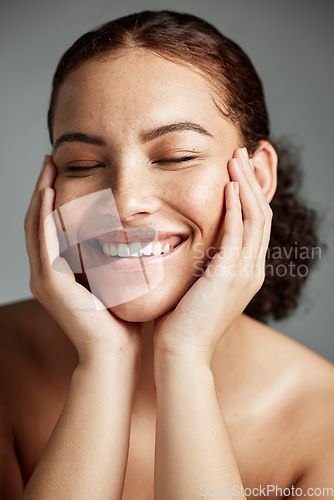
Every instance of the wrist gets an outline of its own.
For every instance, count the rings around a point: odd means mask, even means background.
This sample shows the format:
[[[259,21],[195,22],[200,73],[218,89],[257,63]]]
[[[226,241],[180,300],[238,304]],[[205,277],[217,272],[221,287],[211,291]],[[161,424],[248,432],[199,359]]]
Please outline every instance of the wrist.
[[[210,360],[202,356],[187,353],[186,354],[157,351],[154,356],[154,371],[155,379],[157,384],[164,383],[168,380],[174,380],[178,383],[183,382],[187,384],[198,383],[204,381],[210,382],[213,376],[210,365]]]
[[[157,369],[161,365],[181,365],[190,369],[195,366],[197,367],[210,368],[212,355],[207,350],[202,347],[191,347],[187,345],[182,349],[178,347],[164,346],[163,347],[155,345],[154,356],[155,365]]]
[[[80,357],[75,372],[81,377],[93,377],[105,379],[109,381],[116,381],[121,385],[128,383],[131,385],[135,384],[139,373],[140,361],[140,352],[132,350],[108,353],[102,353],[99,351],[94,350]]]
[[[101,367],[106,368],[120,363],[123,364],[133,365],[136,367],[140,359],[141,351],[141,343],[139,339],[135,339],[132,343],[127,342],[116,346],[114,345],[110,346],[98,341],[93,342],[88,345],[81,346],[77,349],[80,366],[89,368]]]

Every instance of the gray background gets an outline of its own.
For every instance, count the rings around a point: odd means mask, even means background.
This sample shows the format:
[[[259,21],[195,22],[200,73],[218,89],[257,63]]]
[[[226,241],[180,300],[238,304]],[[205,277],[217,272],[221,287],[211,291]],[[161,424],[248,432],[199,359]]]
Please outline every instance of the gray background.
[[[304,173],[303,194],[313,208],[320,209],[323,222],[321,234],[330,248],[310,277],[301,305],[290,319],[271,324],[334,362],[334,313],[332,289],[333,277],[333,161],[333,49],[334,45],[333,26],[334,2],[323,0],[312,1],[298,0],[216,0],[197,1],[193,0],[146,1],[82,0],[63,1],[28,0],[1,2],[0,23],[0,116],[1,176],[0,211],[1,243],[0,305],[32,296],[29,289],[29,266],[25,246],[23,220],[45,154],[50,152],[46,124],[46,116],[52,76],[59,58],[75,39],[86,31],[114,18],[145,9],[159,10],[166,8],[182,12],[189,12],[204,18],[242,46],[251,58],[263,81],[274,135],[277,139],[283,135],[290,137],[301,150]]]

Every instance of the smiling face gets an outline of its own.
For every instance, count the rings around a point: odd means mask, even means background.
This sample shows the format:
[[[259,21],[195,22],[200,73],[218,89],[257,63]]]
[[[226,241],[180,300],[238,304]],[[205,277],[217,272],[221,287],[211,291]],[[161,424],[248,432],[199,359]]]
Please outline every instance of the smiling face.
[[[212,91],[208,83],[198,72],[147,52],[137,52],[112,59],[88,61],[70,74],[60,88],[56,103],[53,126],[54,151],[53,158],[58,172],[54,185],[57,208],[86,195],[111,188],[110,196],[101,195],[93,207],[89,201],[71,212],[71,225],[83,241],[86,237],[96,244],[89,247],[90,256],[106,263],[114,258],[104,254],[125,249],[124,234],[109,233],[123,226],[129,233],[129,243],[154,238],[139,227],[156,230],[155,240],[162,240],[166,252],[160,257],[142,257],[153,278],[159,267],[154,263],[157,259],[163,266],[163,278],[153,290],[111,308],[112,312],[121,318],[131,321],[147,321],[160,316],[174,307],[200,275],[199,268],[205,269],[206,255],[213,256],[212,247],[218,247],[221,239],[224,214],[224,187],[230,181],[226,165],[241,142],[237,128],[220,115],[212,99]],[[134,257],[114,260],[128,275],[139,272],[132,269]],[[99,227],[96,216],[99,212],[103,222]],[[175,246],[181,242],[172,252],[166,245]],[[108,229],[106,220],[114,221]],[[123,248],[117,245],[123,241]],[[94,219],[96,224],[94,236]]]

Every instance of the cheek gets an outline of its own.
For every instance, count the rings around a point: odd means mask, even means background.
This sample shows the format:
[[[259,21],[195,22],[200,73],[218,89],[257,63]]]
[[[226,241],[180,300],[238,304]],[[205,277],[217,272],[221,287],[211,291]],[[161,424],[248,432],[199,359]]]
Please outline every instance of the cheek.
[[[66,237],[71,246],[76,244],[78,241],[78,235],[85,227],[90,214],[95,213],[99,200],[99,193],[95,194],[95,189],[89,189],[80,182],[70,183],[72,182],[62,182],[61,178],[58,178],[54,184],[54,189],[56,194],[54,208],[59,209],[58,213],[60,218],[61,228],[57,226],[58,230],[66,231]]]
[[[58,208],[66,204],[84,196],[93,193],[97,192],[103,188],[91,183],[77,179],[72,181],[67,179],[65,182],[61,177],[57,177],[54,183],[53,187],[56,195],[55,200],[55,208]]]
[[[175,189],[176,197],[180,208],[184,214],[200,228],[203,233],[207,233],[215,230],[222,216],[224,188],[226,184],[222,179],[216,180],[216,182],[210,181],[204,178],[188,183],[184,189]]]
[[[55,191],[55,208],[58,208],[68,203],[74,199],[76,198],[76,194],[70,187],[67,183],[62,182],[61,178],[57,177],[54,183],[53,187]]]

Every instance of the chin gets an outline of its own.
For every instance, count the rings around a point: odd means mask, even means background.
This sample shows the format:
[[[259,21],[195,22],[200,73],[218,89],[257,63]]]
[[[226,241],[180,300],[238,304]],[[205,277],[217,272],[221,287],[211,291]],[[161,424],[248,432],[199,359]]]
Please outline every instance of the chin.
[[[175,308],[177,304],[182,297],[182,293],[180,297],[176,296],[167,298],[157,297],[156,295],[152,297],[152,294],[146,294],[146,295],[125,303],[109,308],[112,313],[124,321],[133,322],[147,322],[156,319]]]
[[[154,313],[149,311],[145,312],[139,309],[131,308],[127,309],[123,307],[116,307],[107,309],[120,319],[124,321],[137,323],[146,322],[153,320],[159,317],[163,314]]]
[[[175,308],[179,302],[195,281],[193,276],[189,275],[187,279],[181,282],[174,277],[166,278],[151,291],[143,293],[144,288],[141,284],[126,288],[124,292],[119,294],[119,298],[124,299],[114,305],[112,303],[115,296],[115,288],[112,280],[106,279],[106,275],[98,281],[99,285],[99,290],[93,290],[88,285],[87,279],[83,279],[83,275],[76,275],[77,280],[92,293],[99,298],[108,310],[113,314],[124,321],[133,322],[147,322],[158,318]]]

